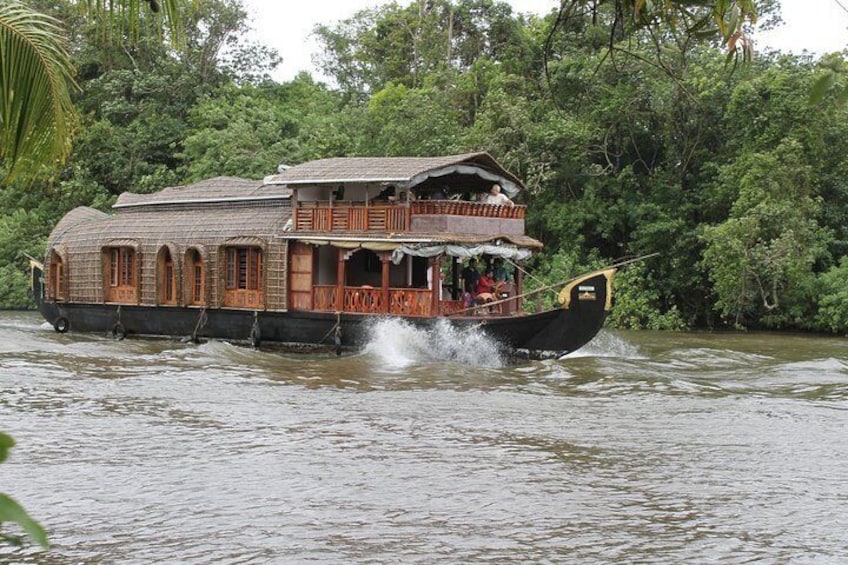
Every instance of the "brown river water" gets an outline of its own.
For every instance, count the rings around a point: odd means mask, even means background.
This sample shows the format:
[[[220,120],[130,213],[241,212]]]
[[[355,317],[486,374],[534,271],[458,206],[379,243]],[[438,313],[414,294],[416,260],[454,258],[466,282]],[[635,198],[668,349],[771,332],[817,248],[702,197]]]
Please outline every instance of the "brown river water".
[[[475,334],[421,333],[392,320],[379,324],[365,351],[340,357],[252,349],[219,341],[196,345],[167,340],[113,340],[97,335],[57,334],[35,314],[0,312],[0,428],[18,441],[8,461],[0,466],[0,491],[14,496],[48,530],[52,549],[0,547],[0,563],[88,564],[441,563],[848,563],[848,339],[766,334],[603,332],[586,349],[558,361],[507,363],[498,358],[496,345]]]

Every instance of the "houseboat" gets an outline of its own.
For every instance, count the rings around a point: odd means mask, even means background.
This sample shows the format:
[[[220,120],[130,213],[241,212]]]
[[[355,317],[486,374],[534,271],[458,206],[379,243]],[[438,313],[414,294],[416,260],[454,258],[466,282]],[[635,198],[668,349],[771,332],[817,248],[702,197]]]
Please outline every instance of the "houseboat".
[[[531,355],[560,355],[583,347],[600,329],[611,306],[614,267],[564,281],[553,310],[524,313],[524,262],[543,245],[525,234],[525,208],[502,196],[494,205],[485,198],[495,184],[510,198],[525,187],[486,152],[441,157],[329,158],[280,169],[261,181],[222,176],[149,194],[122,193],[109,214],[83,206],[70,211],[49,235],[44,263],[34,261],[32,285],[41,314],[58,331],[101,332],[120,338],[129,335],[177,336],[192,339],[215,338],[237,341],[354,348],[368,342],[370,325],[376,318],[399,317],[421,327],[435,327],[436,320],[446,320],[453,326],[484,332],[510,350]],[[507,267],[507,279],[484,302],[463,292],[462,268],[474,257],[481,271],[496,260]]]

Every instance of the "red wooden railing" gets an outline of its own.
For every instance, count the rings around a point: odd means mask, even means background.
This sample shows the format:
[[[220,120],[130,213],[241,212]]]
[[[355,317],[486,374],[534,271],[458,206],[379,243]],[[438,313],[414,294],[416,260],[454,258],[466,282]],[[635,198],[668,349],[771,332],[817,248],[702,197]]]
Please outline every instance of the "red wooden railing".
[[[335,204],[331,208],[325,203],[300,203],[295,210],[295,218],[294,222],[296,231],[393,231],[400,232],[409,230],[409,207],[401,205],[366,205]]]
[[[230,290],[225,290],[223,298],[223,305],[227,307],[242,308],[260,309],[264,307],[264,292],[261,290],[234,289]]]
[[[393,288],[389,289],[389,303],[387,313],[384,304],[382,289],[370,287],[344,287],[342,308],[342,312],[377,314],[384,313],[413,316],[430,316],[432,311],[432,295],[430,289],[419,289]],[[313,290],[313,311],[337,311],[336,299],[337,287],[328,285],[314,285]]]
[[[111,302],[129,304],[137,304],[138,300],[138,289],[134,286],[116,286],[107,288],[107,302]]]
[[[389,313],[401,315],[422,316],[430,316],[432,313],[432,292],[428,289],[390,289],[389,296]]]
[[[443,200],[419,200],[410,203],[412,215],[452,215],[513,219],[525,219],[526,206],[518,205],[511,206],[486,204],[482,202]]]
[[[378,288],[362,287],[344,287],[344,296],[343,311],[347,312],[366,313],[383,313],[383,301],[382,290]]]
[[[526,207],[518,205],[512,206],[486,204],[479,202],[439,200],[411,201],[408,206],[402,204],[386,205],[340,204],[334,203],[331,208],[327,202],[300,202],[295,209],[295,230],[300,231],[334,232],[353,231],[387,231],[402,232],[410,230],[410,215],[451,215],[511,219],[525,219]]]
[[[319,311],[335,311],[336,307],[337,285],[313,285],[313,309]]]

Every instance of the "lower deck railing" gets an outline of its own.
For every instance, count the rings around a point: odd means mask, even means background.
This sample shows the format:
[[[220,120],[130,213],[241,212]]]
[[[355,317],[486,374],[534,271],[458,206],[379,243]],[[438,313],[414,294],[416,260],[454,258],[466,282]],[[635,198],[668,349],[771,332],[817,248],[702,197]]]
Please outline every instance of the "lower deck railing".
[[[412,316],[432,316],[432,295],[430,289],[398,288],[390,288],[388,295],[388,308],[386,305],[382,288],[371,287],[355,287],[345,286],[343,290],[341,311],[345,312],[377,314],[383,313]],[[338,311],[337,300],[338,287],[334,285],[314,285],[313,290],[313,311]]]

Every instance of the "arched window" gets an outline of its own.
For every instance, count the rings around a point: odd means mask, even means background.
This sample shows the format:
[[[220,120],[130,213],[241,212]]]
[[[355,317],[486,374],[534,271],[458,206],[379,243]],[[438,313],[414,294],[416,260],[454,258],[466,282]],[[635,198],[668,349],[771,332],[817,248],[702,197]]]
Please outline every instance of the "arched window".
[[[157,266],[158,273],[157,280],[157,285],[158,303],[165,305],[177,305],[177,273],[174,258],[167,246],[163,246],[160,250],[158,255]]]
[[[68,297],[66,269],[62,258],[56,250],[52,250],[50,257],[49,269],[48,292],[49,297],[58,302],[62,302],[67,301]]]
[[[206,305],[205,292],[206,281],[204,265],[202,256],[197,249],[191,247],[186,254],[185,267],[185,274],[184,278],[186,286],[186,300],[189,305]]]

